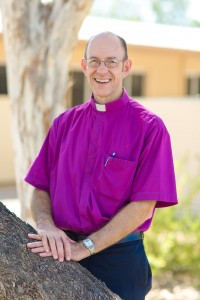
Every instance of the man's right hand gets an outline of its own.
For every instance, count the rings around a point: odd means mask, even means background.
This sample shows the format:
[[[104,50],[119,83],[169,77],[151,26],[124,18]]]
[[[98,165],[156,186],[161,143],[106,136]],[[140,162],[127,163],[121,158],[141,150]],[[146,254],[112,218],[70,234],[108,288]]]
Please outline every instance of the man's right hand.
[[[29,233],[28,236],[30,238],[36,240],[36,241],[27,244],[27,247],[34,253],[36,253],[43,257],[53,256],[54,259],[58,259],[61,262],[65,260],[71,260],[71,247],[70,243],[71,244],[77,243],[76,242],[70,239],[65,233],[65,232],[55,226],[51,225],[49,227],[43,228],[38,229],[38,233],[36,234]]]
[[[71,245],[75,242],[68,237],[63,230],[57,228],[53,221],[52,214],[51,202],[49,194],[45,191],[35,188],[33,192],[33,196],[31,204],[33,218],[37,225],[37,234],[29,234],[28,237],[36,241],[27,244],[27,247],[34,253],[36,253],[43,257],[52,256],[60,261],[71,260]]]

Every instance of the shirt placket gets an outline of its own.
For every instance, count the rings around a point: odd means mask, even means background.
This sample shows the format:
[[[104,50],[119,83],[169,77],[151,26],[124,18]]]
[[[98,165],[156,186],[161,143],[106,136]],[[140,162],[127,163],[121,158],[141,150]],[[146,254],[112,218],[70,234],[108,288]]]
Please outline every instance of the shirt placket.
[[[80,213],[81,217],[80,219],[84,220],[84,228],[86,223],[90,224],[89,220],[88,219],[88,214],[87,212],[89,203],[87,202],[90,200],[91,180],[94,169],[96,164],[96,160],[97,160],[99,156],[98,154],[101,148],[100,144],[101,136],[101,130],[105,121],[105,113],[94,112],[96,114],[95,118],[91,133],[87,156],[85,159],[86,159],[86,165],[84,175],[82,188],[80,200]],[[82,223],[81,226],[82,228]]]

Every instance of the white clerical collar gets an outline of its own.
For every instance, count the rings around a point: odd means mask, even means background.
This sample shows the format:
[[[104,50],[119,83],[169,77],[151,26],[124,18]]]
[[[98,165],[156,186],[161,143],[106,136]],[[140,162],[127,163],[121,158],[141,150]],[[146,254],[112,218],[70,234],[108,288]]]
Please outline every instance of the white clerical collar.
[[[105,112],[106,110],[106,105],[105,104],[101,104],[95,103],[96,109],[98,111]]]

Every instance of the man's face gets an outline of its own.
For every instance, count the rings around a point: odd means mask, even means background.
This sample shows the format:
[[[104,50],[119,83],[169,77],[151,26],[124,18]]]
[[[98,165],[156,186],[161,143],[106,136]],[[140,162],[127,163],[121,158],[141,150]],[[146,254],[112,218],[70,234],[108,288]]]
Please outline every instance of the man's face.
[[[106,34],[98,35],[92,39],[88,46],[87,53],[87,60],[92,59],[99,59],[100,61],[104,61],[111,58],[119,61],[119,65],[113,68],[109,68],[105,66],[104,62],[101,62],[98,67],[89,66],[84,58],[81,64],[84,73],[88,81],[90,86],[93,93],[94,98],[97,102],[102,104],[107,103],[113,101],[117,99],[121,96],[122,92],[122,82],[123,80],[129,72],[131,67],[131,61],[129,60],[123,61],[125,53],[123,48],[118,38],[114,35],[108,33]]]

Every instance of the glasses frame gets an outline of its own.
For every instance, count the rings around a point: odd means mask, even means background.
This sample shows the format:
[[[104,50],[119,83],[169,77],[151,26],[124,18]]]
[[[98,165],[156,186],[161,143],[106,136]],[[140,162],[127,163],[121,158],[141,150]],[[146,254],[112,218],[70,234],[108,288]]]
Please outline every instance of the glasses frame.
[[[120,60],[117,58],[113,58],[115,57],[109,59],[115,59],[116,59],[117,65],[112,67],[111,66],[107,66],[106,64],[108,60],[108,59],[106,60],[101,60],[97,58],[92,58],[88,59],[84,58],[88,67],[93,68],[98,68],[101,64],[103,62],[105,66],[105,67],[110,69],[118,67],[120,62],[128,60],[124,58],[121,60]],[[88,65],[88,61],[92,61],[90,60],[94,60],[98,61],[98,66],[92,66]]]

